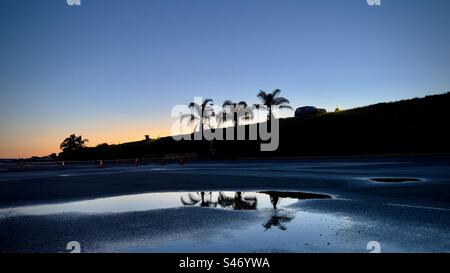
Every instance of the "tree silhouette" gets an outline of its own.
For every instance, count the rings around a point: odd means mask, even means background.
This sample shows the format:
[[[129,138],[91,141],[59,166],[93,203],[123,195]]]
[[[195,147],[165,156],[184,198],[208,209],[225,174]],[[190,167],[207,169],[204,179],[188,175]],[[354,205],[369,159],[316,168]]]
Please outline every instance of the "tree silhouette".
[[[225,195],[224,193],[220,192],[218,198],[218,203],[221,207],[226,208],[231,208],[234,210],[255,210],[257,207],[257,198],[255,197],[250,197],[248,196],[244,197],[242,196],[242,192],[236,192],[234,197],[230,197]]]
[[[60,149],[64,152],[71,152],[75,151],[80,150],[86,147],[85,144],[87,141],[88,143],[88,139],[83,139],[82,136],[76,136],[74,133],[67,138],[60,144]]]
[[[234,139],[237,140],[238,128],[240,121],[246,121],[250,120],[254,118],[254,114],[255,106],[251,105],[250,107],[245,101],[235,102],[230,100],[226,100],[222,106],[222,111],[216,114],[216,119],[218,126],[219,126],[227,121],[231,120],[233,122],[234,130]]]
[[[285,224],[290,222],[291,221],[295,218],[295,216],[287,214],[279,214],[278,212],[274,212],[274,214],[269,218],[267,222],[263,224],[264,229],[265,227],[265,232],[273,227],[276,227],[283,231],[286,231],[287,229],[286,225]]]
[[[188,200],[185,200],[182,195],[180,198],[183,205],[188,206],[193,206],[198,204],[202,207],[215,207],[217,206],[217,202],[212,201],[212,191],[207,194],[204,192],[197,192],[195,195],[191,193],[188,193]],[[206,195],[209,195],[209,198],[206,198]]]
[[[237,102],[233,102],[230,100],[226,100],[222,106],[223,111],[216,115],[216,118],[219,124],[220,124],[227,120],[232,120],[235,127],[239,126],[239,122],[242,120],[250,120],[254,118],[253,109],[254,111],[254,106],[250,106],[244,101]]]
[[[188,193],[186,199],[182,194],[180,198],[182,204],[186,206],[192,206],[199,205],[202,207],[217,207],[218,204],[223,208],[227,209],[240,210],[255,210],[257,207],[257,198],[255,197],[247,196],[243,197],[242,192],[236,192],[233,197],[227,196],[222,192],[219,192],[217,199],[217,201],[213,201],[213,196],[212,192],[207,193],[203,192],[199,192],[195,193]]]
[[[274,210],[278,209],[277,208],[278,203],[279,205],[280,199],[278,196],[270,195],[270,201],[272,205]]]
[[[266,91],[260,90],[260,91],[257,96],[263,104],[259,105],[254,105],[258,108],[262,106],[262,107],[267,109],[269,113],[268,114],[267,121],[269,121],[272,119],[273,115],[272,111],[274,106],[276,106],[281,109],[291,109],[292,111],[292,107],[288,105],[290,103],[288,99],[287,99],[278,95],[282,92],[281,91],[280,89],[276,89],[270,93],[264,92]]]
[[[189,103],[189,108],[193,111],[190,113],[181,115],[180,119],[180,123],[187,119],[191,125],[192,124],[197,123],[197,124],[194,129],[195,132],[197,126],[200,125],[200,131],[203,133],[205,126],[205,125],[210,127],[209,120],[210,122],[210,118],[214,116],[214,112],[212,106],[213,99],[206,99],[200,104],[193,102]]]

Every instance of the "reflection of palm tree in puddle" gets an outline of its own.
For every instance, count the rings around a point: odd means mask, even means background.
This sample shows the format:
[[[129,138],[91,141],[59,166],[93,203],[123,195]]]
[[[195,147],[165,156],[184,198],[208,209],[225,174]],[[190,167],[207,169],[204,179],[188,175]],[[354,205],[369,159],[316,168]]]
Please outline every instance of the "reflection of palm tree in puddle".
[[[288,223],[296,217],[293,215],[284,214],[280,215],[277,207],[277,206],[281,201],[283,198],[277,193],[266,192],[267,195],[269,195],[271,204],[272,204],[274,212],[267,222],[263,224],[263,228],[264,227],[266,231],[272,228],[273,227],[278,227],[280,230],[285,231],[287,230],[285,223]]]
[[[232,196],[227,196],[224,192],[219,192],[217,199],[217,201],[213,201],[213,196],[212,192],[207,193],[203,192],[194,194],[190,193],[189,192],[187,200],[181,196],[181,202],[187,206],[193,206],[198,204],[202,207],[215,207],[219,206],[226,209],[241,210],[256,210],[257,206],[257,196],[244,196],[242,192],[237,192]],[[283,198],[288,198],[301,200],[310,199],[330,199],[332,196],[321,194],[297,192],[286,192],[267,191],[259,193],[268,195],[273,208],[273,214],[263,226],[267,230],[275,226],[284,231],[287,230],[286,223],[287,223],[294,219],[295,215],[286,213],[286,211],[279,211],[278,206]]]
[[[213,202],[212,199],[212,192],[207,193],[203,192],[198,193],[198,191],[196,194],[190,193],[188,193],[188,200],[185,200],[182,195],[181,197],[181,201],[183,205],[188,206],[193,206],[198,204],[202,207],[215,207],[217,206],[217,202]]]
[[[188,206],[194,206],[198,204],[202,207],[217,207],[217,205],[221,205],[219,206],[226,209],[241,210],[256,210],[257,206],[257,198],[249,196],[243,196],[243,192],[236,192],[233,197],[228,196],[220,191],[218,195],[217,201],[213,201],[212,192],[207,193],[203,192],[194,194],[192,193],[187,193],[187,198],[181,197],[181,201],[183,205]]]
[[[266,231],[272,228],[273,227],[278,227],[280,230],[285,231],[287,230],[285,223],[288,223],[294,219],[296,217],[293,215],[286,214],[282,214],[280,215],[278,211],[275,211],[273,215],[271,216],[267,222],[263,224],[263,228],[264,227]]]
[[[329,199],[332,197],[331,196],[323,194],[308,193],[300,192],[283,192],[269,191],[265,191],[260,193],[264,194],[268,194],[270,198],[270,201],[272,204],[274,210],[276,210],[278,205],[283,198],[288,198],[301,200],[312,199]]]
[[[276,211],[278,203],[280,202],[280,198],[278,196],[274,196],[269,194],[270,198],[270,202],[272,203],[274,211],[275,209]]]
[[[288,223],[294,219],[296,215],[290,214],[290,215],[285,213],[280,215],[277,210],[277,207],[283,198],[289,198],[301,200],[310,199],[328,199],[332,197],[327,195],[321,194],[308,193],[298,192],[284,192],[266,191],[261,193],[269,195],[271,203],[273,207],[274,213],[269,219],[263,226],[266,230],[270,229],[275,226],[281,230],[286,231],[287,229],[285,223]]]
[[[231,208],[234,210],[255,210],[257,207],[257,198],[248,196],[243,197],[241,192],[236,192],[234,197],[230,197],[225,195],[224,193],[220,192],[219,195],[218,199],[218,203],[221,207],[226,208]]]

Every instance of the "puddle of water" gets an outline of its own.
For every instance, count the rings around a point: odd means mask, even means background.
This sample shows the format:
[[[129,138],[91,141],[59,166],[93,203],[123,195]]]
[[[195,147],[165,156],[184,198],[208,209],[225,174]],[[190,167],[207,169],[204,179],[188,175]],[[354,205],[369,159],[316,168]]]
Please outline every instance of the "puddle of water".
[[[251,210],[272,208],[275,209],[289,206],[303,199],[312,199],[331,198],[330,196],[317,194],[297,192],[278,192],[272,191],[270,192],[182,192],[152,193],[129,195],[81,201],[63,203],[40,205],[26,206],[3,209],[0,209],[0,216],[5,217],[13,215],[43,215],[67,213],[84,213],[88,214],[105,213],[119,213],[137,211],[174,208],[185,206],[193,206],[237,210]],[[279,219],[275,221],[283,221],[283,219]]]
[[[372,178],[369,180],[376,182],[393,183],[413,182],[419,182],[422,180],[415,178],[396,178],[390,177],[392,178]]]
[[[323,252],[358,251],[358,243],[363,251],[365,246],[364,242],[343,243],[341,237],[336,235],[338,230],[344,230],[351,229],[354,224],[350,219],[319,213],[314,213],[282,209],[268,212],[264,221],[251,223],[237,228],[221,230],[211,233],[209,237],[204,238],[173,240],[165,240],[161,242],[146,241],[127,243],[113,243],[109,244],[98,251],[110,251],[139,253],[160,252],[166,253],[197,252],[201,253],[208,252],[224,252],[243,253],[262,252],[266,253],[275,252],[285,253],[290,252]]]

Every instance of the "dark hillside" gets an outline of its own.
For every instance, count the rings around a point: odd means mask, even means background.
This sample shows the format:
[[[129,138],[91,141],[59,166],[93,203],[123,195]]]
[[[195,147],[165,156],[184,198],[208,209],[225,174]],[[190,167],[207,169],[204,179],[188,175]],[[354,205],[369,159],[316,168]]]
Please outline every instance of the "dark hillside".
[[[216,141],[212,143],[204,141],[175,141],[170,137],[162,138],[157,140],[136,142],[92,148],[87,148],[73,154],[61,154],[61,158],[70,159],[109,159],[155,157],[159,157],[170,154],[196,153],[199,157],[212,158],[223,158],[287,156],[333,155],[433,153],[445,153],[450,152],[450,134],[448,129],[450,122],[450,93],[430,96],[424,98],[377,104],[335,113],[320,114],[316,116],[303,119],[293,118],[280,120],[280,145],[278,150],[274,152],[259,152],[259,141]]]

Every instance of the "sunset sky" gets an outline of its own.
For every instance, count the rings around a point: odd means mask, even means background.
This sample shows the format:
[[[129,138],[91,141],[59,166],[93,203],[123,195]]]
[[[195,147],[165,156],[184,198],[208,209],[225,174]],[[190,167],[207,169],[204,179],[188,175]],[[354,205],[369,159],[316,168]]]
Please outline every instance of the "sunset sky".
[[[169,115],[174,105],[188,103],[196,97],[211,97],[220,104],[227,99],[257,103],[256,94],[261,89],[270,91],[278,87],[294,108],[304,105],[313,105],[331,110],[338,104],[345,109],[375,103],[450,91],[450,0],[383,0],[380,7],[369,7],[365,0],[133,0],[82,0],[82,6],[68,6],[65,0],[0,0],[0,158],[40,156],[59,151],[59,142],[72,133],[88,138],[91,146],[106,142],[111,144],[144,139],[145,133],[153,137],[169,135],[171,126],[175,119]]]

